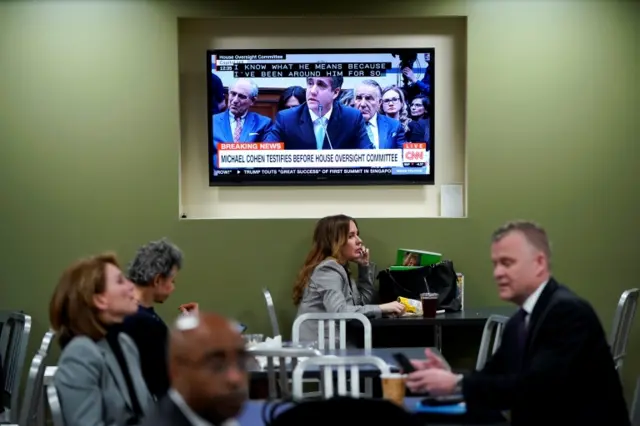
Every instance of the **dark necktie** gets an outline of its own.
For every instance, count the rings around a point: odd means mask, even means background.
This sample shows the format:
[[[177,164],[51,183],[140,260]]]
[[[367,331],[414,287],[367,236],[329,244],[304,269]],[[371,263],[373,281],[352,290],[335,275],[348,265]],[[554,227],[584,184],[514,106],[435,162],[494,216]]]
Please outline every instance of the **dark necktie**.
[[[527,321],[528,314],[525,310],[521,308],[517,312],[514,317],[516,329],[517,336],[517,349],[520,357],[524,356],[525,349],[527,338]]]

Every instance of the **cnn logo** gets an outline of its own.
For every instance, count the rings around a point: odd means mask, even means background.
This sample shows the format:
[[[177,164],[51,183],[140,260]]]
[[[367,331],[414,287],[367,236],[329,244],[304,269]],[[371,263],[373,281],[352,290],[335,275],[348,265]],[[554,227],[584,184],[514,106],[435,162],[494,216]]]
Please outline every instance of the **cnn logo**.
[[[403,162],[425,162],[425,151],[423,150],[404,150],[403,153]]]

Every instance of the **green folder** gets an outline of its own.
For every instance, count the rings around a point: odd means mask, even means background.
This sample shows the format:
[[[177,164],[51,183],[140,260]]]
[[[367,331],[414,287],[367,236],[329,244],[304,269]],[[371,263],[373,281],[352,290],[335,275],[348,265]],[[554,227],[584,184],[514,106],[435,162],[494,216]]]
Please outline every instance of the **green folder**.
[[[442,260],[442,254],[428,251],[412,249],[405,249],[401,248],[397,250],[396,266],[407,267],[426,266],[438,263]]]
[[[389,269],[391,271],[401,271],[417,269],[421,267],[422,266],[390,266]]]

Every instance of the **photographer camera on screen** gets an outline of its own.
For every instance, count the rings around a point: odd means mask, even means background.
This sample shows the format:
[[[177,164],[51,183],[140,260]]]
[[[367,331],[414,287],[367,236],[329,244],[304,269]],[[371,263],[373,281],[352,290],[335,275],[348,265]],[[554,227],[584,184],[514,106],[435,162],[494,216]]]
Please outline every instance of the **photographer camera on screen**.
[[[431,60],[430,53],[423,54],[425,72],[423,77],[420,80],[413,69],[417,60],[421,66],[417,53],[396,53],[392,55],[400,59],[399,66],[403,76],[403,86],[408,98],[412,98],[421,94],[427,96],[431,95],[431,76],[428,68]]]

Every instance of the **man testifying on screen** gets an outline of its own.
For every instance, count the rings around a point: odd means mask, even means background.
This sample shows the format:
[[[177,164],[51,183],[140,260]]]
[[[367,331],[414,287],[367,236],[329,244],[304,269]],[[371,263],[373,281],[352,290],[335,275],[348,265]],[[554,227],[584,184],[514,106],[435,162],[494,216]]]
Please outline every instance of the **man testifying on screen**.
[[[344,80],[341,75],[331,77],[307,77],[306,98],[306,103],[297,107],[279,112],[276,116],[275,122],[267,136],[266,141],[275,142],[284,142],[285,149],[292,150],[351,149],[371,148],[371,143],[367,134],[363,117],[356,109],[348,107],[336,102]]]

